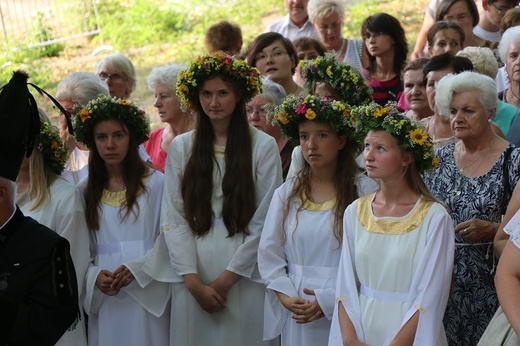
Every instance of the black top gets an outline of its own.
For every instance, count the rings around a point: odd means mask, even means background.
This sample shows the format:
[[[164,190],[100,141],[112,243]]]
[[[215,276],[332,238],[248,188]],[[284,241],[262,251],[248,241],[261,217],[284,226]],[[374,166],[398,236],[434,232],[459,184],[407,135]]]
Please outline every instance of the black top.
[[[74,267],[69,251],[69,242],[53,231],[29,217],[25,217],[18,208],[11,219],[0,231],[0,345],[54,345],[78,317],[78,292]]]

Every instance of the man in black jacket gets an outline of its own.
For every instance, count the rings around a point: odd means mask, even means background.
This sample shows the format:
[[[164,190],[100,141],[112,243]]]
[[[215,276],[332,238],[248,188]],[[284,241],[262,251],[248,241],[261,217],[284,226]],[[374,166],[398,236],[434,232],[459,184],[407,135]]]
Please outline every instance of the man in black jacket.
[[[74,326],[74,322],[78,317],[78,302],[76,278],[73,263],[69,253],[69,242],[53,231],[24,215],[15,204],[16,188],[15,180],[23,158],[34,145],[34,138],[39,130],[39,122],[38,113],[34,114],[35,103],[27,89],[27,75],[16,73],[0,94],[0,150],[0,345],[54,345],[67,329]]]

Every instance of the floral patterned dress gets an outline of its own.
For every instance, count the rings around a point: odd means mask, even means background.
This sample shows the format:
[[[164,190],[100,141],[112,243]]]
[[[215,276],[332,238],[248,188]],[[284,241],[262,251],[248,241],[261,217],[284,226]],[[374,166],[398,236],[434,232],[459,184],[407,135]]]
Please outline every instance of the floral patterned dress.
[[[494,277],[496,265],[492,242],[476,243],[468,243],[457,233],[455,237],[455,259],[452,289],[444,317],[444,323],[449,345],[457,346],[476,345],[499,305],[494,284]],[[433,194],[447,205],[455,225],[474,218],[492,222],[500,223],[510,198],[510,193],[514,188],[520,176],[520,148],[512,149],[508,162],[503,168],[505,150],[492,168],[482,176],[471,178],[465,176],[457,169],[454,158],[454,143],[438,149],[436,151],[441,163],[436,171],[425,175],[425,182]],[[504,174],[507,170],[510,188],[509,192],[505,191],[504,184]]]

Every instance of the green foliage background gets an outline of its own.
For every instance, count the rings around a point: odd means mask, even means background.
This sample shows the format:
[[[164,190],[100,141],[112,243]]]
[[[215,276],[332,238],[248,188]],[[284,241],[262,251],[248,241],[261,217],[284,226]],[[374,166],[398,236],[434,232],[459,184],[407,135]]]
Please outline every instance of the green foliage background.
[[[28,72],[32,81],[45,88],[52,93],[57,83],[69,74],[78,71],[93,71],[96,63],[102,56],[91,56],[92,51],[97,47],[108,45],[130,57],[136,67],[140,83],[132,98],[139,99],[144,108],[153,112],[151,97],[144,81],[152,68],[169,62],[188,63],[199,55],[205,53],[204,34],[209,26],[222,20],[227,20],[241,25],[244,41],[244,49],[258,34],[262,33],[268,23],[286,14],[283,0],[98,0],[99,23],[103,31],[97,36],[79,41],[67,41],[64,46],[55,46],[37,50],[33,49],[25,49],[0,57],[0,81],[2,85],[6,83],[15,69],[22,68]],[[400,0],[345,0],[347,4],[346,17],[344,29],[345,37],[359,39],[361,22],[369,15],[378,12],[386,12],[397,17],[405,28],[411,48],[421,24],[424,11],[428,0],[408,0],[404,2]],[[60,23],[46,23],[36,18],[34,32],[41,32]]]

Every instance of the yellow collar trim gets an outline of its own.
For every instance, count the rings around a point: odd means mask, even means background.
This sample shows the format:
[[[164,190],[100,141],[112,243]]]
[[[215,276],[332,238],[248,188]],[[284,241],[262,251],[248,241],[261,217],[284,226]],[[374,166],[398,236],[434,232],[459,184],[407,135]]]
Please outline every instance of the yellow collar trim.
[[[336,200],[335,198],[333,199],[320,204],[312,202],[313,201],[307,200],[302,206],[303,208],[310,211],[324,211],[332,209],[335,205],[336,204]],[[299,204],[302,204],[301,200]]]
[[[418,228],[428,212],[433,203],[432,201],[424,201],[421,197],[412,210],[405,216],[401,218],[378,218],[373,215],[371,208],[371,203],[376,193],[360,198],[357,212],[359,221],[365,230],[369,233],[377,234],[398,235],[406,234]]]
[[[215,144],[214,147],[214,154],[215,158],[224,158],[225,156],[225,148],[227,147],[218,145]],[[257,129],[250,125],[249,124],[249,128],[251,137],[251,140],[255,134],[258,130]]]
[[[123,204],[126,198],[126,189],[121,191],[115,192],[109,191],[105,189],[102,191],[101,202],[115,208],[120,208]],[[146,186],[150,176],[147,176],[143,178],[144,185]],[[138,195],[140,195],[142,191],[138,191]]]

